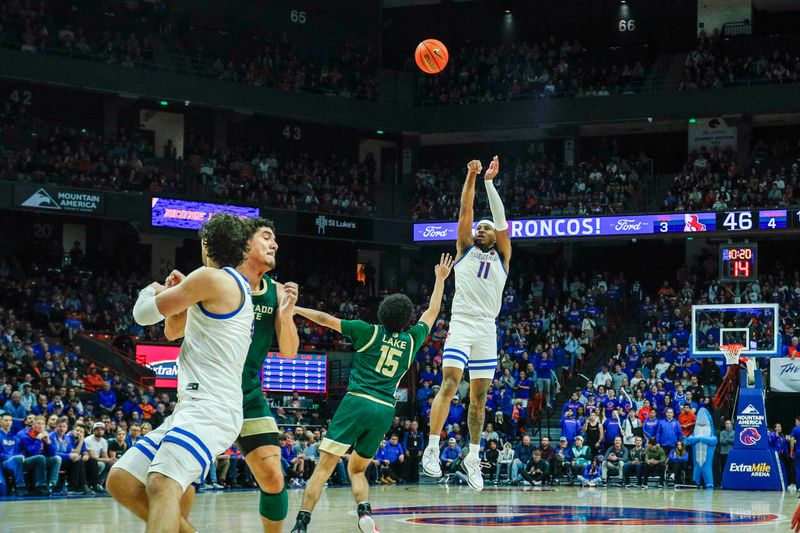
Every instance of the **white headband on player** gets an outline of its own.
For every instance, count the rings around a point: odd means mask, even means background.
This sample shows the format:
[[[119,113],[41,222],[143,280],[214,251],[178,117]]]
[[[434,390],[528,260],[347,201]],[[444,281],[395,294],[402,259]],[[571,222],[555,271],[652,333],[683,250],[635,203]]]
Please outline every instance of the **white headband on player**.
[[[482,224],[486,224],[490,226],[493,230],[497,230],[493,221],[488,219],[483,219],[481,220],[480,220],[476,226],[476,227]]]

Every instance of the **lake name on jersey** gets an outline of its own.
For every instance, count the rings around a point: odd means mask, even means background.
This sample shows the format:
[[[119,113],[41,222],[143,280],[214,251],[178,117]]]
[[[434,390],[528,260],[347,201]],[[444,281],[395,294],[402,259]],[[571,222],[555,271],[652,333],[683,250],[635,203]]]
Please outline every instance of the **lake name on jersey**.
[[[384,343],[403,350],[407,348],[407,341],[391,336],[383,335],[382,342]]]
[[[262,319],[262,314],[271,315],[274,313],[274,307],[270,306],[256,304],[254,307],[255,319],[258,320]]]

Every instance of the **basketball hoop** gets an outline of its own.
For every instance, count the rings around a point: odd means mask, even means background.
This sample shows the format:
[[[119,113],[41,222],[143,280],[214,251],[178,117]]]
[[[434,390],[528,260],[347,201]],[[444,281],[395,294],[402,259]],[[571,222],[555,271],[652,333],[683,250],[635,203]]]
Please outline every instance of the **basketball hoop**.
[[[722,351],[725,356],[726,362],[729,366],[733,365],[737,365],[739,362],[739,355],[744,347],[742,344],[726,344],[720,346],[720,351]]]
[[[755,358],[739,357],[745,347],[741,344],[727,344],[720,346],[720,351],[722,351],[725,356],[726,362],[729,367],[736,365],[737,367],[740,362],[744,363],[747,375],[747,382],[749,386],[754,385]]]

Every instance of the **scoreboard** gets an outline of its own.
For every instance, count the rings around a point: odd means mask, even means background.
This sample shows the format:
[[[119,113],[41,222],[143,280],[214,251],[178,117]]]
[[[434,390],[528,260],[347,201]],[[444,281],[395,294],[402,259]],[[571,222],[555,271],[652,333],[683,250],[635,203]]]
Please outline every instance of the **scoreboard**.
[[[508,221],[511,239],[546,239],[592,237],[629,237],[683,234],[690,235],[702,233],[714,236],[737,233],[761,233],[778,234],[782,232],[800,231],[800,210],[773,209],[769,210],[729,210],[717,212],[681,212],[650,214],[625,214],[590,217],[575,217],[520,219]],[[414,224],[414,242],[441,241],[456,240],[457,222],[427,222]]]
[[[757,280],[757,244],[753,243],[745,244],[728,244],[720,245],[719,249],[720,253],[720,280],[724,282],[749,282]]]
[[[320,353],[308,353],[300,352],[295,358],[288,358],[277,352],[268,352],[264,360],[262,368],[262,390],[270,392],[278,391],[283,392],[290,392],[327,393],[327,355]]]

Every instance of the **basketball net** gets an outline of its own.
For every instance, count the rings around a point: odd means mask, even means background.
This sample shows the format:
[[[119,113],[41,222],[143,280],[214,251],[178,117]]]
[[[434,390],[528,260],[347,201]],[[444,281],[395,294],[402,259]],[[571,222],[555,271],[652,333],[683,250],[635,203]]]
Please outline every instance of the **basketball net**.
[[[720,351],[722,351],[725,356],[726,362],[729,367],[738,367],[738,363],[743,362],[746,367],[748,385],[754,385],[755,381],[754,377],[755,363],[755,358],[740,357],[740,354],[745,347],[741,344],[727,344],[720,346]]]

